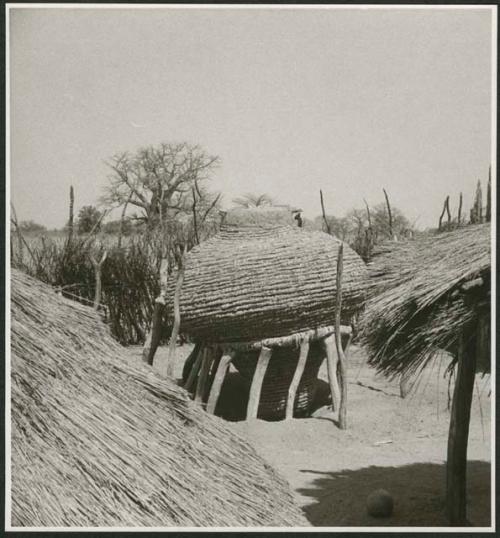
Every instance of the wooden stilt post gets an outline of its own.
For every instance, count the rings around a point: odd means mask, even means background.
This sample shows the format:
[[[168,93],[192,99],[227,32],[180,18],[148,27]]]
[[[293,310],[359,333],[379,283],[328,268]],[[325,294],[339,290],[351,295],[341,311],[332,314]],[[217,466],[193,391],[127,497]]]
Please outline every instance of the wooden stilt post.
[[[264,346],[262,346],[253,378],[251,386],[247,410],[247,418],[257,418],[257,416],[260,399],[261,390],[263,381],[271,355],[271,349]]]
[[[214,351],[211,347],[207,347],[204,354],[201,365],[200,373],[198,379],[194,401],[202,403],[205,396],[208,377],[210,366],[214,358]]]
[[[215,345],[214,348],[214,357],[212,362],[211,365],[208,376],[209,381],[209,385],[211,388],[218,366],[218,365],[223,354],[222,350],[219,346]]]
[[[200,348],[194,362],[184,387],[187,391],[191,391],[191,390],[195,385],[195,380],[196,380],[201,367],[201,366],[205,352],[205,348]]]
[[[221,391],[225,376],[232,360],[233,355],[228,353],[224,353],[220,359],[217,368],[213,383],[211,388],[209,397],[207,405],[207,412],[214,414],[216,409],[217,404]]]
[[[466,511],[466,481],[467,449],[471,407],[474,385],[476,364],[475,345],[475,338],[469,333],[461,333],[459,341],[457,360],[457,371],[454,391],[448,440],[446,505],[448,521],[451,526],[467,526]]]
[[[301,343],[300,348],[300,352],[296,368],[294,374],[293,378],[289,387],[286,408],[286,419],[290,419],[293,418],[293,415],[295,399],[299,384],[303,374],[305,367],[309,350],[309,340],[304,339]]]
[[[185,362],[183,367],[182,378],[183,386],[186,386],[187,381],[192,370],[195,362],[202,348],[202,344],[199,342],[197,342]]]
[[[338,357],[335,351],[335,338],[333,334],[323,339],[323,344],[326,354],[328,375],[331,394],[332,402],[332,408],[335,412],[339,407],[340,395],[340,390],[337,377],[337,367]]]

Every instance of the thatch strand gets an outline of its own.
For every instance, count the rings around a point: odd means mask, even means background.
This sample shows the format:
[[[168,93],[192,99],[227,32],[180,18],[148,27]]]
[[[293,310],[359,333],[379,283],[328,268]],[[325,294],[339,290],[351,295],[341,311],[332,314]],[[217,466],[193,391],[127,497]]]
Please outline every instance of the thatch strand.
[[[370,296],[360,323],[361,329],[360,340],[368,347],[371,363],[390,375],[417,372],[439,350],[455,351],[459,332],[476,321],[479,313],[489,315],[490,273],[490,250],[491,232],[489,224],[462,228],[452,232],[437,234],[423,239],[400,243],[389,243],[381,247],[370,267],[371,280]],[[484,284],[473,295],[461,293],[459,288],[466,282],[478,277],[482,276]],[[483,362],[482,370],[489,367]]]
[[[13,269],[11,314],[12,330],[11,362],[12,438],[12,525],[17,526],[260,526],[306,525],[285,482],[267,465],[245,441],[236,435],[219,419],[201,412],[182,389],[161,377],[141,362],[127,358],[126,351],[113,341],[93,310],[60,297],[49,287]]]

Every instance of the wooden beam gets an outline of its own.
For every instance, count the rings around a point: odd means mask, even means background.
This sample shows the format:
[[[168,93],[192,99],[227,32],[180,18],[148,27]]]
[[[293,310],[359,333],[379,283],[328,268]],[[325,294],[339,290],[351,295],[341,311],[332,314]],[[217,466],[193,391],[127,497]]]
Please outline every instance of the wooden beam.
[[[214,414],[215,412],[222,387],[227,371],[233,358],[233,354],[224,354],[220,359],[212,385],[207,405],[207,412]]]
[[[339,407],[340,395],[340,390],[337,377],[337,369],[338,357],[335,348],[335,335],[331,335],[323,339],[323,344],[327,361],[327,366],[330,389],[332,401],[332,408],[335,412]]]
[[[304,339],[301,343],[299,356],[296,368],[294,374],[293,378],[289,387],[286,408],[286,419],[290,419],[293,418],[294,405],[297,392],[300,381],[305,368],[306,363],[309,350],[309,341]]]
[[[205,348],[203,347],[199,349],[199,350],[185,384],[184,387],[187,391],[191,391],[192,387],[194,387],[194,383],[197,378],[203,359],[205,352]]]
[[[202,360],[200,372],[196,388],[195,399],[194,397],[195,402],[202,403],[205,396],[208,377],[210,366],[214,358],[214,352],[210,347],[206,347],[204,355]]]
[[[466,509],[466,481],[467,451],[471,406],[474,386],[476,365],[475,338],[471,333],[462,333],[459,338],[459,343],[457,355],[457,371],[451,413],[448,441],[446,508],[448,521],[451,526],[467,526]]]
[[[255,370],[251,386],[247,410],[247,418],[257,418],[258,409],[259,405],[262,386],[263,381],[272,352],[270,348],[262,347],[260,353],[257,363],[256,370]]]

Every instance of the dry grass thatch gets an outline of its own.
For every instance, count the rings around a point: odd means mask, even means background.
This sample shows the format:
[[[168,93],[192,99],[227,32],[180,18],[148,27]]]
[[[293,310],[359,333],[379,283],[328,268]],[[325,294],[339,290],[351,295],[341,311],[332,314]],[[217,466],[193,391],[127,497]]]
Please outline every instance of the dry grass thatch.
[[[412,242],[386,244],[379,251],[370,267],[371,281],[370,297],[361,320],[361,341],[368,347],[371,363],[386,373],[394,375],[405,372],[415,372],[440,349],[454,352],[458,333],[465,329],[475,330],[475,324],[480,315],[489,318],[490,298],[490,252],[491,232],[489,224],[465,227],[455,231],[426,237]],[[465,294],[460,291],[462,284],[482,276],[484,284],[471,294]],[[484,371],[488,369],[489,348],[485,347],[478,368]]]
[[[285,482],[265,463],[245,441],[236,435],[219,419],[201,412],[182,389],[160,377],[147,366],[126,358],[126,351],[113,341],[93,310],[60,297],[49,287],[13,269],[12,274],[11,330],[12,466],[12,525],[17,526],[213,526],[306,525]]]
[[[245,223],[240,211],[234,225],[231,214],[227,216],[219,234],[191,250],[187,255],[180,304],[182,330],[197,339],[215,342],[235,342],[287,336],[333,324],[335,320],[336,266],[340,241],[326,233],[307,230],[275,220],[280,215],[290,215],[290,210],[272,208],[275,212],[268,223],[264,217],[257,225],[250,212],[249,223]],[[364,261],[352,250],[344,244],[344,263],[342,321],[346,325],[363,304],[367,273]]]

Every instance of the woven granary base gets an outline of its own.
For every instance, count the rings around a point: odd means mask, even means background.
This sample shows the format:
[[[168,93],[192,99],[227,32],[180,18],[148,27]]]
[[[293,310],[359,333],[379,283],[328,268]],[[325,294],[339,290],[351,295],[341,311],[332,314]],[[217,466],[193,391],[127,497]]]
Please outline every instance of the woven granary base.
[[[297,365],[300,349],[296,347],[272,348],[272,355],[263,382],[258,412],[258,418],[269,420],[280,420],[285,418],[286,406],[288,391],[291,382]],[[305,369],[299,385],[294,406],[294,416],[308,416],[316,393],[318,372],[325,356],[321,341],[310,342],[310,347]],[[233,364],[246,381],[251,384],[259,355],[259,350],[251,350],[247,351],[237,351],[233,360]]]

